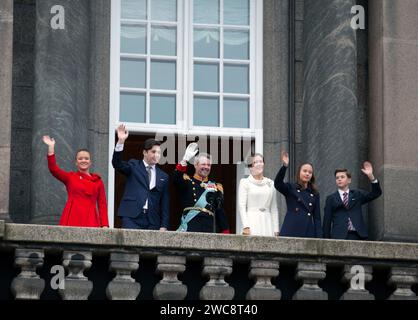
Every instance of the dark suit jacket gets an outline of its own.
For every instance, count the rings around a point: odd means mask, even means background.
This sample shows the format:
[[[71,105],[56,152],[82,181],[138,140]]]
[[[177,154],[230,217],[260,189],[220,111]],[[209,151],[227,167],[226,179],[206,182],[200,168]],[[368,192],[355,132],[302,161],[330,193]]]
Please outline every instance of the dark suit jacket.
[[[348,208],[345,207],[341,199],[339,192],[337,191],[327,197],[324,212],[324,220],[323,229],[325,238],[342,239],[346,239],[348,228],[348,218],[350,218],[354,227],[361,238],[368,239],[368,233],[366,225],[364,224],[362,212],[362,205],[371,201],[379,197],[382,193],[379,182],[375,183],[372,183],[372,191],[368,193],[365,193],[358,190],[350,190],[349,195],[349,201]]]
[[[310,188],[302,189],[300,185],[293,183],[285,183],[283,182],[286,171],[287,168],[283,166],[279,171],[274,181],[274,185],[277,190],[284,195],[286,199],[287,209],[286,215],[280,231],[280,236],[295,237],[322,238],[322,232],[320,210],[320,197],[318,193],[314,193]]]
[[[150,225],[149,229],[157,230],[161,227],[169,228],[169,194],[168,190],[169,182],[169,176],[156,165],[156,185],[153,189],[149,190],[149,179],[143,160],[132,159],[127,162],[122,160],[122,152],[113,152],[112,164],[115,169],[127,177],[124,194],[119,207],[118,214],[119,217],[125,217],[136,218],[139,214],[148,198],[148,217]]]

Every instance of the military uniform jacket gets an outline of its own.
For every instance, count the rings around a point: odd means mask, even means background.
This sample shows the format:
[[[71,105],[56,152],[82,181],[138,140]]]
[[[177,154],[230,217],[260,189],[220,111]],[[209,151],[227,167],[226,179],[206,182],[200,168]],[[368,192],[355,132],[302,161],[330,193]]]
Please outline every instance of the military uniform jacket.
[[[182,206],[182,209],[192,207],[194,207],[205,189],[206,184],[208,181],[207,177],[203,182],[198,175],[191,177],[186,174],[187,167],[183,167],[179,164],[178,164],[173,174],[173,182],[179,194]],[[214,223],[213,216],[205,212],[201,212],[189,222],[187,231],[194,232],[207,232],[212,233],[214,228]],[[216,232],[229,233],[228,222],[223,208],[215,208],[207,207],[206,209],[214,212]],[[223,189],[222,185],[211,180],[216,185],[218,196],[223,199]]]
[[[294,183],[287,183],[283,182],[287,167],[282,166],[277,175],[274,182],[274,187],[286,197],[287,210],[283,224],[279,236],[296,237],[322,238],[322,232],[320,210],[320,197],[318,193],[314,193],[311,188],[302,189],[301,185]]]

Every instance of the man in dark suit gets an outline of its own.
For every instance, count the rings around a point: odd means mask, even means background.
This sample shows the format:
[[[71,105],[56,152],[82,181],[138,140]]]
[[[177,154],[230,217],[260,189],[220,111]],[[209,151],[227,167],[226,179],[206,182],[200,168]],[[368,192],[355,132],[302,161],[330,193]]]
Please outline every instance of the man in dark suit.
[[[372,191],[368,193],[364,193],[358,190],[350,190],[349,186],[351,182],[351,174],[345,169],[339,169],[335,170],[336,184],[339,190],[327,197],[325,207],[323,229],[325,238],[356,240],[364,240],[368,238],[368,232],[363,220],[362,209],[362,205],[367,203],[379,197],[382,193],[379,182],[375,178],[373,174],[373,168],[370,162],[365,161],[363,165],[362,172],[367,176],[371,183]]]
[[[154,139],[148,139],[144,142],[143,153],[143,160],[132,159],[127,162],[122,161],[122,153],[125,141],[130,135],[123,124],[117,128],[118,140],[113,155],[112,164],[115,169],[127,177],[124,194],[119,207],[118,215],[122,220],[122,227],[129,229],[144,229],[166,231],[169,226],[169,194],[168,190],[169,182],[169,176],[157,166],[161,155],[160,142]]]

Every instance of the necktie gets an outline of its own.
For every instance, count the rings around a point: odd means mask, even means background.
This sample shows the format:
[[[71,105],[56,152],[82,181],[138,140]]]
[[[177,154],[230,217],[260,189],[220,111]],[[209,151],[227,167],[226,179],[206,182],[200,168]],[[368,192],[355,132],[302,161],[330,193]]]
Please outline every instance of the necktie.
[[[147,170],[149,181],[150,185],[151,183],[151,173],[152,167],[151,166],[147,166],[146,170]]]
[[[343,194],[343,203],[346,208],[348,208],[348,194],[349,193],[345,192]],[[350,218],[348,218],[348,230],[351,231],[355,231],[355,229]]]
[[[348,207],[348,194],[349,193],[345,192],[343,194],[343,203],[346,208]]]

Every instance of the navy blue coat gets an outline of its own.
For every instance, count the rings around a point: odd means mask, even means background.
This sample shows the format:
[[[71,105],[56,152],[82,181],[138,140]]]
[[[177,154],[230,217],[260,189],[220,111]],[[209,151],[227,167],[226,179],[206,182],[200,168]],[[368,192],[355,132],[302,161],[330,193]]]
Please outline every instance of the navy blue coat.
[[[349,199],[348,208],[345,207],[338,191],[332,194],[327,197],[324,212],[324,222],[323,229],[325,238],[342,239],[346,239],[348,231],[348,218],[350,218],[354,227],[361,238],[368,239],[368,233],[366,225],[364,224],[362,212],[362,205],[371,201],[379,197],[382,193],[379,182],[375,183],[372,183],[372,191],[368,193],[364,193],[358,190],[349,190]]]
[[[149,229],[153,230],[157,230],[162,227],[169,228],[169,194],[168,190],[169,182],[169,176],[156,165],[156,186],[150,190],[149,185],[150,184],[147,172],[143,160],[132,159],[127,162],[122,160],[122,152],[113,152],[112,166],[119,172],[125,175],[127,178],[123,196],[119,207],[118,214],[119,217],[125,217],[136,218],[139,214],[148,198],[148,219],[150,224]]]
[[[320,198],[319,193],[315,193],[309,188],[303,189],[299,184],[293,183],[283,183],[287,167],[282,166],[275,178],[274,185],[277,190],[284,195],[286,199],[287,209],[286,215],[280,231],[280,236],[295,237],[322,238],[322,234],[320,210]]]

